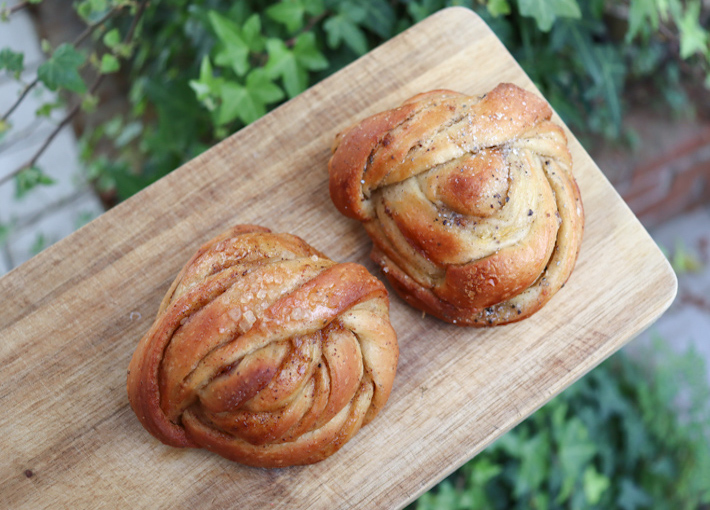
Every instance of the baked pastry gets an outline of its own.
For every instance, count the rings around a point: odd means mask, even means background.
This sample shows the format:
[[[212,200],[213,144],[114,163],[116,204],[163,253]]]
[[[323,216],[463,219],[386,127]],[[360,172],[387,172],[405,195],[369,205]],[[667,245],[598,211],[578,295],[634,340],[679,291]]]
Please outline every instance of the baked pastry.
[[[378,263],[396,292],[413,306],[446,321],[459,325],[476,326],[500,325],[520,320],[534,314],[561,288],[573,270],[582,238],[584,216],[579,190],[572,174],[572,162],[563,130],[551,121],[552,110],[543,99],[514,85],[501,84],[487,94],[472,96],[446,90],[437,90],[416,95],[398,107],[367,118],[336,135],[329,164],[331,199],[342,214],[362,222],[373,242],[372,258]]]
[[[154,324],[139,343],[130,363],[127,384],[129,402],[143,426],[164,444],[179,447],[202,447],[236,462],[258,467],[278,467],[318,462],[337,451],[362,427],[374,418],[388,399],[394,378],[398,356],[398,342],[389,321],[389,303],[385,286],[362,266],[354,263],[337,264],[294,235],[276,234],[259,226],[239,225],[204,244],[180,272],[162,302]]]

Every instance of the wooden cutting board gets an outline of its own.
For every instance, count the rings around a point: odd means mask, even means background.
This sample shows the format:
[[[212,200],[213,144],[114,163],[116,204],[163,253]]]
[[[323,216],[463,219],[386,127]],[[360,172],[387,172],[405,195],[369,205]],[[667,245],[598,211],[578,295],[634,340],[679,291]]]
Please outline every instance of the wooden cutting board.
[[[540,313],[518,324],[486,330],[459,328],[415,312],[392,294],[391,319],[399,337],[401,354],[394,390],[383,412],[338,453],[318,465],[272,470],[246,468],[204,451],[165,447],[143,430],[128,405],[125,384],[127,366],[135,346],[152,321],[162,297],[177,272],[201,243],[235,223],[254,223],[300,236],[337,261],[359,261],[378,274],[368,257],[370,242],[358,223],[340,216],[329,200],[326,167],[333,134],[362,117],[393,106],[417,92],[444,87],[471,94],[486,92],[504,80],[535,91],[535,87],[485,24],[471,11],[455,7],[432,16],[228,139],[0,279],[3,312],[0,327],[0,508],[227,508],[401,508],[466,461],[610,355],[659,316],[670,304],[676,292],[676,278],[662,254],[571,133],[567,132],[587,215],[585,236],[577,266],[569,282]]]

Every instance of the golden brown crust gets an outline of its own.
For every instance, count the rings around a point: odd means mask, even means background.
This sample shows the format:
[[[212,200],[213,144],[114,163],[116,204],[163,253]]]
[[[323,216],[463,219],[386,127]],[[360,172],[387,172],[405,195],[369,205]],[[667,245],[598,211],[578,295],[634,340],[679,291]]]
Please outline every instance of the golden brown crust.
[[[336,264],[297,237],[286,234],[274,234],[262,227],[240,224],[203,245],[181,271],[163,300],[156,320],[137,347],[130,364],[127,383],[129,401],[144,428],[165,444],[181,447],[203,447],[236,462],[262,467],[278,467],[316,462],[334,453],[363,425],[371,421],[387,401],[395,375],[398,352],[396,336],[389,322],[389,306],[386,288],[362,266],[352,263]]]
[[[552,111],[544,100],[512,84],[503,83],[479,98],[441,89],[416,95],[398,107],[370,117],[336,135],[329,167],[331,199],[341,213],[362,222],[373,241],[372,257],[382,268],[393,287],[409,304],[444,320],[461,325],[485,326],[504,324],[528,317],[537,311],[565,284],[574,266],[582,239],[584,216],[580,193],[572,172],[572,162],[563,130],[551,121]]]

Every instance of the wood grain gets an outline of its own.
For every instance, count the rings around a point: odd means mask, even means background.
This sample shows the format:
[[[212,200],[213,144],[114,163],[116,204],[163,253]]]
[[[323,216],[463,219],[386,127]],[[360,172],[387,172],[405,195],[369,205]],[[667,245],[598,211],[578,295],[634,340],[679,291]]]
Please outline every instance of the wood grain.
[[[336,261],[360,261],[377,274],[368,257],[370,242],[358,223],[340,216],[328,199],[326,166],[333,134],[362,117],[390,107],[420,91],[444,87],[470,94],[485,92],[504,80],[534,91],[535,87],[485,24],[471,11],[454,7],[432,16],[218,145],[0,279],[3,314],[0,320],[0,508],[35,508],[49,507],[212,508],[395,508],[404,506],[606,358],[661,314],[675,297],[676,278],[662,254],[571,133],[567,132],[587,215],[585,236],[577,266],[569,282],[540,313],[520,323],[488,330],[459,328],[419,314],[392,295],[391,319],[400,340],[401,357],[393,391],[385,410],[337,454],[314,466],[269,470],[246,468],[204,451],[164,447],[144,431],[128,406],[125,385],[126,367],[137,342],[150,325],[164,292],[180,268],[199,245],[235,223],[253,223],[298,235]]]

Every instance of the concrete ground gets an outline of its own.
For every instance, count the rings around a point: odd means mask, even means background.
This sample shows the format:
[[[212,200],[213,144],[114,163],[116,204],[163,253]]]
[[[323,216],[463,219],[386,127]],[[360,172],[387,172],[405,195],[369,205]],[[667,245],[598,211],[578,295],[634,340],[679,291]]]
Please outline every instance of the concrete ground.
[[[710,204],[709,204],[670,220],[649,231],[656,242],[661,246],[675,266],[678,277],[678,295],[668,311],[657,320],[651,327],[630,343],[627,349],[633,351],[635,347],[652,341],[654,337],[662,338],[675,352],[683,353],[692,348],[705,359],[709,385],[710,383]]]

